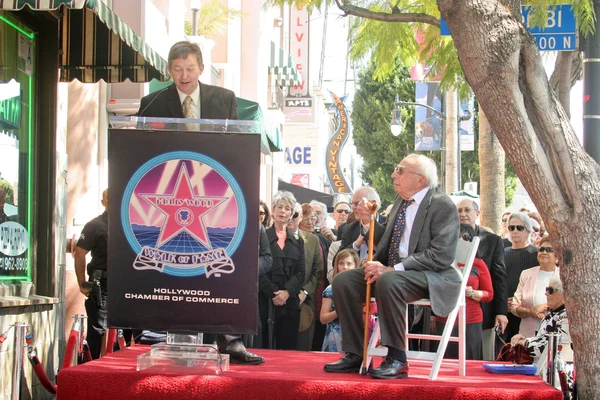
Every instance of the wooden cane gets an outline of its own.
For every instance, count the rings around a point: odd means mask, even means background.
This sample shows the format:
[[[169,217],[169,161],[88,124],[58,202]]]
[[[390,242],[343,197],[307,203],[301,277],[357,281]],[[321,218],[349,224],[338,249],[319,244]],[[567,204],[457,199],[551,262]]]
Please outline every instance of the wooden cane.
[[[363,350],[363,364],[362,375],[366,374],[368,366],[367,363],[369,322],[370,305],[371,293],[371,285],[367,279],[366,290],[365,315]],[[368,257],[367,261],[372,261],[373,259],[374,246],[375,216],[375,212],[377,208],[376,204],[367,202],[367,206],[369,207],[371,213],[370,218],[370,223],[368,247]]]

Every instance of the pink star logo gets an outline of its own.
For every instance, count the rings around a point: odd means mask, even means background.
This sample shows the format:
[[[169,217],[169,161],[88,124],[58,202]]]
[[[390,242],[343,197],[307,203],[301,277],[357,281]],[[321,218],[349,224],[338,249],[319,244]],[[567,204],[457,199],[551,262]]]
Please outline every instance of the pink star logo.
[[[215,209],[216,207],[227,199],[226,197],[216,197],[198,196],[194,193],[186,166],[182,164],[176,184],[173,193],[169,195],[141,194],[142,197],[161,212],[165,217],[157,242],[157,247],[159,247],[183,231],[188,233],[207,248],[212,249],[211,245],[207,232],[206,227],[202,220],[204,216]]]

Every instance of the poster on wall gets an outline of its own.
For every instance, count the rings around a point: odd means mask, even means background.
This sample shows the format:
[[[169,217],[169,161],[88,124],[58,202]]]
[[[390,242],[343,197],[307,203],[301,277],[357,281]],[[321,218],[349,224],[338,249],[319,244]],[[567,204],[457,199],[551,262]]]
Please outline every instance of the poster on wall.
[[[460,151],[474,151],[475,145],[474,120],[473,116],[469,119],[459,122],[460,142]],[[460,102],[461,111],[461,115],[465,115],[469,113],[471,116],[475,115],[474,108],[474,99],[471,97],[470,99],[466,100],[461,99]]]
[[[442,121],[435,112],[425,107],[416,106],[415,109],[415,151],[425,151],[440,150],[441,146]],[[416,82],[416,89],[415,102],[432,107],[439,112],[442,112],[442,93],[440,87],[439,82]]]
[[[295,63],[295,68],[302,74],[302,82],[298,85],[290,87],[287,95],[284,100],[283,109],[285,116],[286,122],[314,122],[314,100],[310,93],[309,87],[310,83],[309,65],[310,59],[309,55],[310,37],[310,15],[306,7],[290,7],[290,25],[289,46],[290,54],[293,58]]]
[[[108,318],[109,326],[142,329],[256,334],[257,325],[258,259],[258,220],[260,136],[253,134],[175,132],[171,131],[111,130],[109,134],[109,165],[119,167],[109,169]]]

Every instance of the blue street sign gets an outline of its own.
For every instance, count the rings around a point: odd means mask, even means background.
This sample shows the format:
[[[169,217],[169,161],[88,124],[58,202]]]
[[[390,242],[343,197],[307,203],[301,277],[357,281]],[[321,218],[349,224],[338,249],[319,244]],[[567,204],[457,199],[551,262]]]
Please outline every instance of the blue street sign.
[[[532,7],[524,5],[521,9],[523,17],[523,22],[535,39],[538,45],[539,51],[569,51],[578,49],[577,31],[576,20],[571,5],[562,5],[552,6],[548,8],[548,19],[544,28],[530,26],[529,15]],[[440,28],[442,36],[450,36],[450,32],[447,25],[442,18]]]

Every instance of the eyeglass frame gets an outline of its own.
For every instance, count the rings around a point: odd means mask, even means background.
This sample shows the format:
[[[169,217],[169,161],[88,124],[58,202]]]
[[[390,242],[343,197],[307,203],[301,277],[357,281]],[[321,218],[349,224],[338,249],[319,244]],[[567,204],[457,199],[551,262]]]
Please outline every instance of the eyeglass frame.
[[[553,253],[554,253],[554,249],[553,247],[543,246],[538,248],[538,252]]]
[[[423,174],[411,171],[408,170],[407,167],[406,167],[399,164],[395,166],[394,171],[394,172],[400,176],[402,176],[405,172],[408,173],[409,173],[423,177],[426,177]]]
[[[525,230],[525,226],[523,225],[509,225],[507,228],[508,230],[512,232],[516,230],[515,229],[520,232],[526,231]]]
[[[552,295],[556,292],[561,292],[558,289],[550,286],[549,286],[545,288],[545,293]]]
[[[351,213],[351,210],[347,210],[343,209],[337,210],[337,209],[333,211],[341,214],[342,213],[343,213],[347,215]],[[357,202],[357,206],[358,204],[360,202]]]

